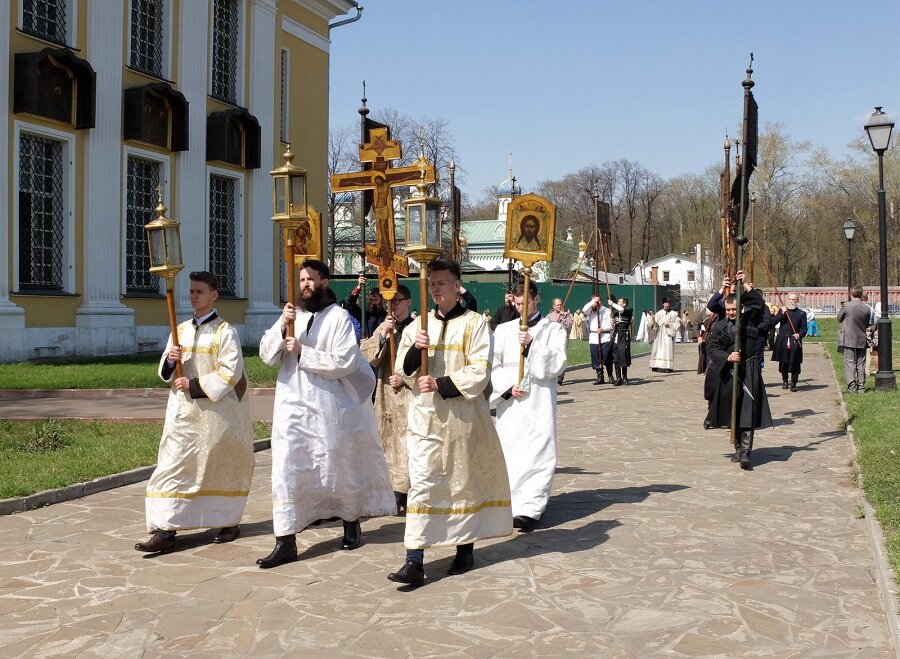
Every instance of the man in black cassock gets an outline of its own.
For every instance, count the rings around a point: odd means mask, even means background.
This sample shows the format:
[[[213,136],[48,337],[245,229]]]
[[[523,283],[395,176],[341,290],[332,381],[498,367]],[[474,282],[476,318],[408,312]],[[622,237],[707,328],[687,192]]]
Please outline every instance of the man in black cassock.
[[[793,392],[797,391],[797,385],[803,359],[802,339],[806,336],[807,330],[806,312],[798,308],[798,296],[795,292],[787,295],[787,303],[770,321],[772,325],[780,324],[772,355],[772,361],[777,361],[782,378],[782,389],[789,389]]]
[[[753,443],[754,429],[773,424],[761,375],[760,358],[756,352],[756,342],[762,317],[764,302],[761,292],[747,284],[739,273],[739,280],[745,291],[742,300],[744,311],[741,324],[740,351],[735,351],[735,340],[736,296],[732,293],[725,298],[725,317],[714,324],[707,339],[708,363],[705,396],[710,403],[707,421],[713,427],[730,427],[734,369],[737,365],[738,388],[737,415],[738,432],[735,441],[735,452],[731,460],[739,463],[742,469],[752,469],[750,457]]]

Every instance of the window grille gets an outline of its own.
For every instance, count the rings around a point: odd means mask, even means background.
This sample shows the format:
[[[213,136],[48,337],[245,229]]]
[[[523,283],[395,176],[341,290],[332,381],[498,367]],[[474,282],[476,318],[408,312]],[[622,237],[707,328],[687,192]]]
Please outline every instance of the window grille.
[[[214,0],[213,4],[212,39],[212,84],[211,95],[216,98],[230,103],[237,104],[238,43],[239,39],[239,9],[237,0]]]
[[[236,268],[237,236],[236,215],[236,179],[230,177],[210,175],[209,209],[209,270],[218,278],[220,295],[237,296]]]
[[[66,20],[67,6],[67,0],[23,0],[23,30],[57,43],[65,44],[67,32]]]
[[[149,272],[150,263],[145,225],[156,217],[155,210],[158,203],[158,196],[156,190],[161,178],[161,163],[130,155],[128,159],[126,189],[127,196],[126,209],[126,292],[132,294],[159,293],[159,277]]]
[[[22,290],[63,290],[63,232],[64,228],[63,147],[59,141],[22,133],[19,142],[19,285]]]
[[[161,78],[163,77],[163,0],[132,0],[131,11],[131,48],[130,63],[131,67]]]

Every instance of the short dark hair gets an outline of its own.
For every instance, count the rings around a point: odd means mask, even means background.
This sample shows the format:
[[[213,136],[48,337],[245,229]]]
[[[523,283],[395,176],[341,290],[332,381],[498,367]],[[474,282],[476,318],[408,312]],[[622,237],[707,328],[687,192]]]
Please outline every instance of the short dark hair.
[[[529,297],[533,299],[539,294],[538,288],[533,281],[529,281]],[[524,282],[520,282],[515,288],[513,292],[514,296],[524,296],[525,286]]]
[[[412,295],[410,289],[405,285],[400,284],[397,288],[397,294],[408,299],[412,299]]]
[[[736,303],[737,297],[736,293],[729,293],[724,299],[724,303]]]
[[[440,271],[449,271],[455,276],[457,280],[461,280],[461,271],[459,265],[454,261],[447,259],[437,259],[427,264],[427,274],[431,274]]]
[[[189,274],[189,279],[192,281],[198,281],[207,284],[211,290],[219,291],[219,286],[218,279],[211,272],[205,271],[194,271]]]
[[[667,297],[663,297],[662,300],[662,304],[669,303],[671,302],[669,298]]]
[[[629,303],[629,299],[623,296],[623,297],[619,298],[622,299],[624,301],[624,305],[622,306],[627,306]]]
[[[330,273],[326,264],[319,260],[315,259],[307,259],[302,262],[301,269],[308,269],[316,271],[319,275],[321,279],[330,279]]]
[[[863,293],[863,288],[857,285],[850,288],[850,293],[852,298],[861,298]]]

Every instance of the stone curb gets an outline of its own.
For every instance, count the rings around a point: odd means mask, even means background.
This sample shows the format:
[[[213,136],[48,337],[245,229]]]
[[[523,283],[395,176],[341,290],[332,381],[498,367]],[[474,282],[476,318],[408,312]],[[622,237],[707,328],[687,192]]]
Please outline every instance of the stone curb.
[[[0,399],[15,400],[24,400],[40,398],[77,399],[90,400],[134,397],[149,398],[164,398],[168,396],[170,390],[166,388],[145,388],[141,389],[89,389],[25,390],[0,390]],[[250,396],[263,395],[274,395],[275,388],[248,388],[248,392]]]
[[[80,498],[100,492],[148,480],[155,469],[155,465],[137,468],[121,473],[98,478],[87,482],[75,484],[61,488],[42,491],[28,496],[0,500],[0,516],[18,513]],[[271,439],[254,440],[254,452],[270,449],[271,445]]]
[[[846,432],[860,505],[863,514],[876,568],[876,580],[885,610],[894,657],[900,659],[900,610],[898,610],[897,589],[894,579],[894,575],[887,558],[884,537],[874,509],[866,499],[863,487],[863,475],[860,471],[855,437],[850,423],[843,391],[825,344],[821,343],[821,349],[832,368],[830,369],[835,386],[840,396],[840,406],[846,425]]]

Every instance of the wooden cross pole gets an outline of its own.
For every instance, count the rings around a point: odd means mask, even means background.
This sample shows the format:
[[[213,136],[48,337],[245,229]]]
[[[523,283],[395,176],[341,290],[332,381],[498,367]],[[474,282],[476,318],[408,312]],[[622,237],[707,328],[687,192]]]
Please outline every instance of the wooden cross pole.
[[[420,165],[392,168],[389,162],[402,157],[401,143],[389,139],[387,127],[370,129],[370,141],[359,146],[360,163],[372,163],[372,169],[331,176],[332,193],[372,190],[376,233],[374,245],[365,245],[365,261],[378,267],[379,289],[389,308],[397,290],[397,275],[409,276],[408,257],[397,254],[394,228],[392,187],[407,186],[422,182],[429,184],[436,182],[434,165]],[[361,305],[367,301],[360,300]]]

